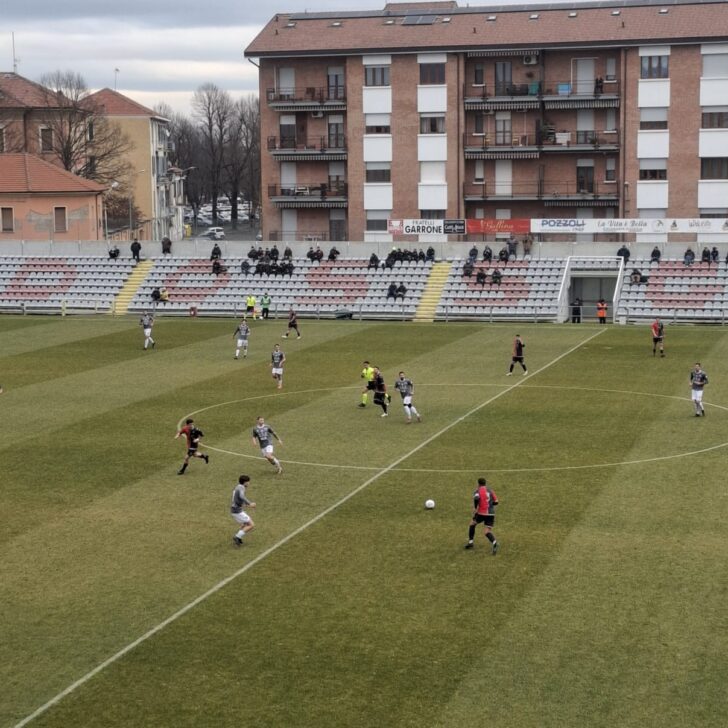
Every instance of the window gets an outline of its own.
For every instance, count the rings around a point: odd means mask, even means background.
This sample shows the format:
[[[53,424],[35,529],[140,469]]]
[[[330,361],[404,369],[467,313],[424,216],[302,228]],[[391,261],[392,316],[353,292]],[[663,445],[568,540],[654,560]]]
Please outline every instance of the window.
[[[475,182],[484,182],[484,160],[475,160],[473,180]]]
[[[442,161],[423,161],[419,163],[419,183],[429,183],[446,184],[446,162]]]
[[[91,175],[95,175],[97,171],[97,158],[94,156],[90,156],[88,160],[87,166],[88,174]],[[164,172],[158,172],[159,175],[164,174]],[[162,158],[157,158],[158,163]]]
[[[387,183],[391,182],[391,162],[366,162],[366,174],[365,181],[368,183]]]
[[[441,220],[446,218],[446,210],[420,210],[420,219],[435,220]]]
[[[728,54],[704,54],[702,57],[703,62],[702,77],[707,78],[728,78]]]
[[[605,81],[616,81],[616,58],[607,58],[605,68]]]
[[[616,109],[612,108],[605,109],[605,131],[616,131],[617,127],[617,123],[616,121],[617,117],[616,113]]]
[[[67,228],[66,207],[54,207],[54,232],[67,232]]]
[[[296,144],[296,119],[295,115],[281,115],[279,123],[280,143],[282,148],[295,148]]]
[[[669,56],[665,55],[657,56],[641,56],[641,79],[662,79],[669,78]]]
[[[705,180],[728,179],[728,157],[721,158],[701,158],[701,179]]]
[[[13,208],[9,207],[0,207],[1,228],[2,232],[14,232],[14,221]]]
[[[89,121],[88,125],[87,126],[87,140],[90,142],[94,140],[94,126],[93,121]]]
[[[509,61],[505,62],[495,62],[495,94],[499,96],[510,94],[512,83],[512,63]]]
[[[439,115],[420,115],[420,134],[445,134],[445,117],[443,113]]]
[[[510,112],[496,112],[495,124],[496,134],[496,145],[511,145],[513,142],[511,131],[511,119]]]
[[[485,116],[481,113],[476,114],[474,121],[474,134],[484,134],[485,130]]]
[[[610,182],[616,181],[616,158],[607,158],[605,161],[605,181]]]
[[[391,114],[365,114],[365,134],[391,134]]]
[[[701,208],[699,212],[699,218],[707,218],[720,219],[728,217],[728,208]]]
[[[53,151],[53,133],[52,129],[48,128],[41,128],[40,132],[40,136],[41,152],[49,152]]]
[[[723,129],[728,128],[728,107],[723,108],[716,108],[709,110],[704,110],[702,114],[701,123],[701,128],[706,129]]]
[[[639,181],[662,181],[667,179],[667,159],[639,159]]]
[[[483,86],[485,82],[484,79],[484,63],[476,63],[474,66],[474,78],[473,85],[479,86]]]
[[[389,64],[384,66],[365,66],[365,86],[390,86],[390,68]]]
[[[440,85],[445,84],[445,63],[424,63],[419,64],[420,76],[420,84],[425,85]]]
[[[664,130],[668,128],[668,108],[644,108],[640,110],[640,130]]]
[[[6,151],[5,148],[5,132],[4,128],[0,126],[0,153],[4,153]]]
[[[366,230],[376,232],[386,232],[388,228],[388,219],[392,211],[382,210],[366,210]]]

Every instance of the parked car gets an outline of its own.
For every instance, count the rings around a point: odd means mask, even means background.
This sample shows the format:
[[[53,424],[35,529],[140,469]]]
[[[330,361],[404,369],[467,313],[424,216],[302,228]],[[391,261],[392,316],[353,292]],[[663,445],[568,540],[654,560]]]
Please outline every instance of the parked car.
[[[209,227],[208,230],[203,233],[201,237],[206,237],[212,240],[220,240],[225,239],[225,235],[223,227]]]

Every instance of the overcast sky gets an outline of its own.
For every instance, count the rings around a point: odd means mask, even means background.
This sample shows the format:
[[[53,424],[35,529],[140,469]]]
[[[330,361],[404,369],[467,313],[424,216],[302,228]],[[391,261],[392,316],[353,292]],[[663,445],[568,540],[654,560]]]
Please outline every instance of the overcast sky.
[[[20,75],[35,81],[44,73],[59,70],[71,70],[81,74],[91,89],[116,86],[119,91],[150,108],[163,100],[178,111],[188,113],[193,91],[205,82],[212,82],[237,97],[258,90],[257,69],[243,57],[243,50],[275,12],[383,9],[385,0],[245,0],[124,0],[117,2],[90,0],[0,0],[2,24],[0,31],[0,71],[14,69],[11,32],[15,34],[15,51]],[[474,5],[513,4],[514,0],[497,0],[493,2],[470,2]]]

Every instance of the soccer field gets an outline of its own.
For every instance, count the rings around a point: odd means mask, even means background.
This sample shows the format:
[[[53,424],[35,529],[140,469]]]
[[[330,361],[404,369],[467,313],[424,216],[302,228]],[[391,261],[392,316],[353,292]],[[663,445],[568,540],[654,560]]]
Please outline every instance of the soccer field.
[[[726,724],[728,555],[725,465],[728,448],[728,332],[721,328],[666,327],[666,358],[653,358],[648,327],[301,322],[302,340],[282,340],[284,322],[251,322],[250,355],[235,362],[232,320],[160,319],[153,329],[157,348],[144,352],[138,319],[0,317],[0,421],[2,461],[0,555],[0,726],[207,726],[398,727],[491,725],[499,728],[717,726]],[[495,527],[501,551],[493,557],[480,527],[473,550],[464,550],[476,478],[485,475],[500,499]],[[249,474],[256,527],[238,550],[232,546],[231,492],[241,473]],[[380,365],[393,398],[388,419],[374,405],[359,409],[362,360]],[[194,416],[211,463],[194,460],[183,477],[176,475],[185,451],[174,431],[185,416]],[[275,448],[285,470],[279,477],[250,441],[256,416],[263,415],[284,441]],[[413,379],[422,423],[407,424],[393,380],[400,369]],[[710,379],[705,395],[707,417],[694,418],[688,379],[694,361],[701,361]],[[529,375],[506,377],[514,334],[524,337]],[[269,372],[270,351],[277,342],[286,353],[284,388],[278,392]]]

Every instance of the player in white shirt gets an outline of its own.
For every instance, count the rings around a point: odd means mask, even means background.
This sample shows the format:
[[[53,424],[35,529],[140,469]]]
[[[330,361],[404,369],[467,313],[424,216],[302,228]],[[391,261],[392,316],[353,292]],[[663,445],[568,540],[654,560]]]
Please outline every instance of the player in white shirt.
[[[152,315],[145,311],[140,320],[140,325],[143,329],[144,337],[144,349],[146,350],[150,344],[153,349],[156,343],[152,337],[152,329],[154,322],[154,318]]]
[[[248,348],[248,341],[250,334],[250,329],[245,318],[236,329],[233,336],[237,338],[237,346],[234,358],[238,360],[241,349],[243,350],[243,358],[247,358]]]
[[[251,517],[245,512],[244,507],[255,509],[256,504],[250,501],[246,496],[246,489],[250,481],[250,477],[246,475],[241,475],[233,491],[231,503],[231,516],[240,527],[233,537],[233,544],[238,547],[242,545],[244,536],[253,529],[255,525]]]
[[[419,423],[421,421],[421,416],[413,404],[414,384],[411,379],[406,378],[404,372],[400,371],[399,376],[395,383],[394,387],[400,392],[406,417],[407,424],[411,423],[413,414]]]

